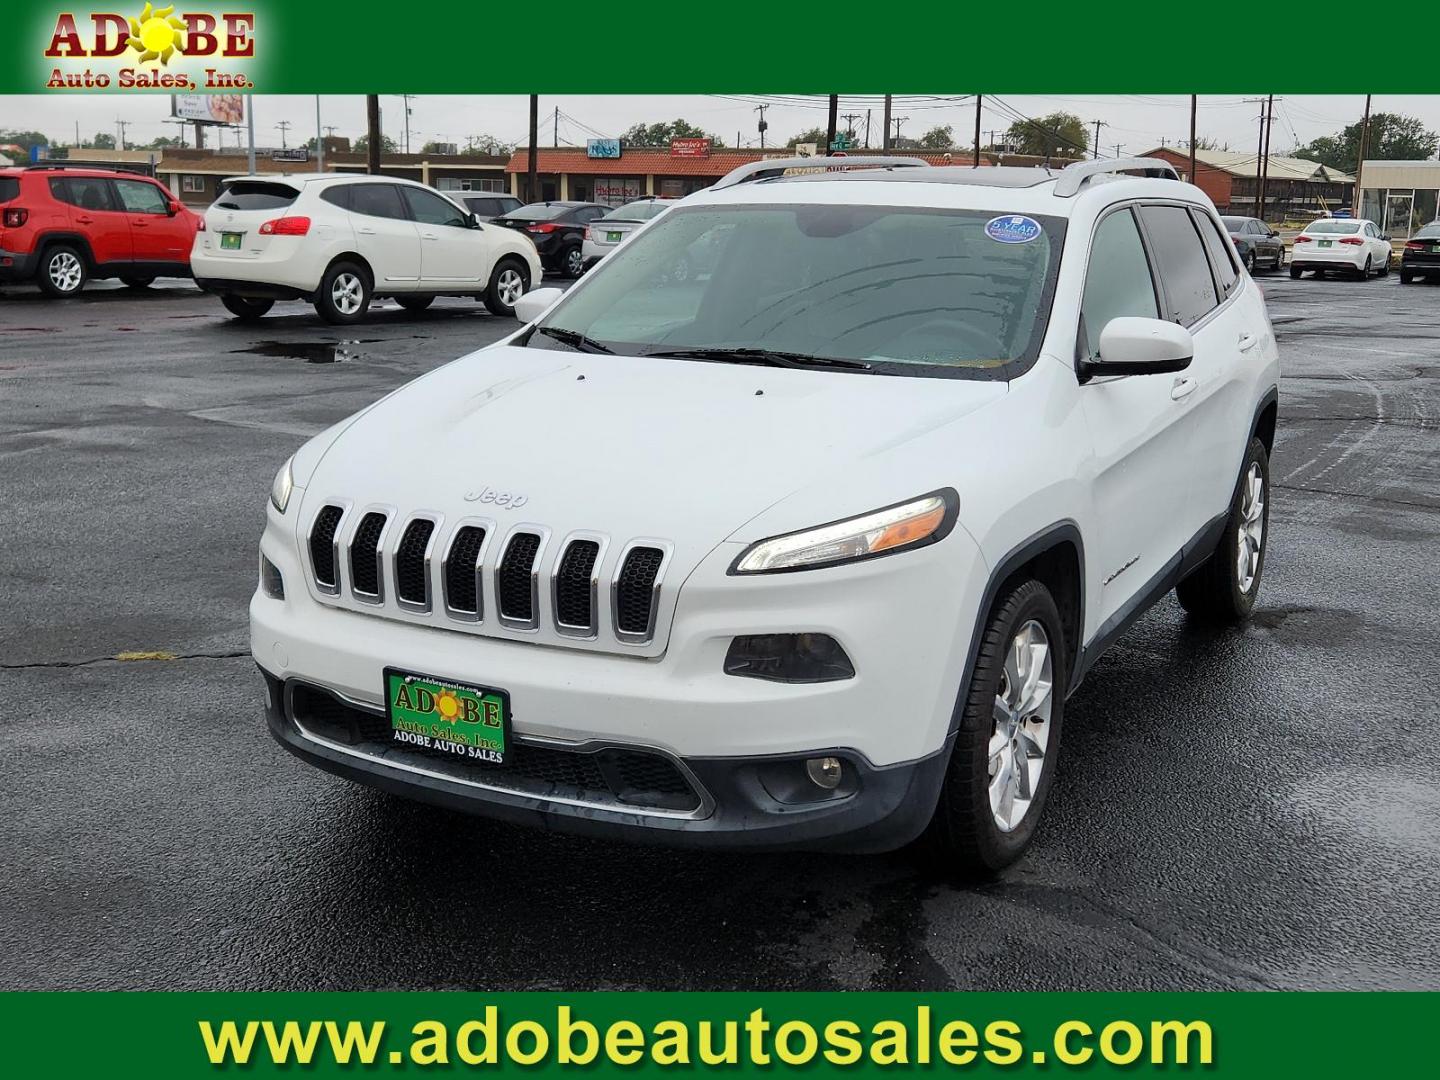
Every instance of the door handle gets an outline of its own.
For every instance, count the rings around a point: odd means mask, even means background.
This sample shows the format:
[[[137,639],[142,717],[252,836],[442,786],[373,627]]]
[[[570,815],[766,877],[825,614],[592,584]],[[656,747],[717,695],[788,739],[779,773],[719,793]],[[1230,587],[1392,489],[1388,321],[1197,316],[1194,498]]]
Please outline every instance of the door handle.
[[[1179,401],[1190,395],[1198,386],[1197,380],[1190,378],[1181,378],[1174,381],[1170,394],[1172,400]]]
[[[148,223],[141,221],[136,221],[132,220],[132,226],[139,228],[143,228],[148,227]]]
[[[94,219],[88,216],[83,216],[75,218],[78,223],[87,225],[93,223]]]
[[[1242,333],[1238,340],[1238,347],[1240,352],[1245,352],[1252,348],[1258,343],[1259,339],[1257,335],[1250,333]]]
[[[375,230],[372,228],[357,228],[356,232],[361,235],[372,236],[376,234]]]
[[[427,240],[439,240],[438,234],[426,232],[428,233],[422,233],[422,237]]]

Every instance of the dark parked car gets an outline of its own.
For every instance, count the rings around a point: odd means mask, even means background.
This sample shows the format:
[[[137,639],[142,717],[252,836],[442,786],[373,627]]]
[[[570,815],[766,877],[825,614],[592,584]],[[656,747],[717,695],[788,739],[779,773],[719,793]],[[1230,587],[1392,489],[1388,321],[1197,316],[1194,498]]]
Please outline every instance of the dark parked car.
[[[520,199],[510,195],[500,194],[470,194],[450,193],[462,200],[466,207],[482,221],[492,221],[519,208],[523,205]]]
[[[1400,279],[1402,284],[1409,283],[1421,277],[1440,281],[1440,220],[1420,228],[1406,243],[1401,255]]]
[[[524,231],[535,244],[545,269],[571,277],[578,277],[583,269],[582,243],[586,226],[613,209],[605,204],[574,201],[552,201],[525,205],[496,219],[496,224]]]
[[[1222,220],[1247,271],[1253,273],[1258,265],[1278,271],[1284,266],[1285,248],[1279,233],[1258,219],[1247,217],[1223,216]]]

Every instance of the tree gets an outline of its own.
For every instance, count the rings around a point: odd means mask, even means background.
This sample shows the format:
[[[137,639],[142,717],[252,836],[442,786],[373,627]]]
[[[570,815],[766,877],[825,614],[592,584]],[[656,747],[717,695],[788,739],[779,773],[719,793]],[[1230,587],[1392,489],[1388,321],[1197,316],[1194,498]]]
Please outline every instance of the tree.
[[[1228,143],[1223,143],[1216,139],[1198,135],[1195,140],[1195,149],[1199,151],[1218,151],[1229,152],[1231,148]],[[1183,146],[1188,153],[1189,146],[1183,142],[1177,145]]]
[[[49,140],[43,133],[36,131],[24,131],[0,128],[0,144],[14,144],[20,146],[28,154],[32,146],[45,146],[49,145]]]
[[[1006,133],[1006,143],[1016,148],[1015,153],[1040,157],[1080,158],[1087,155],[1089,146],[1088,129],[1078,116],[1065,112],[1056,112],[1031,120],[1020,120],[1011,124]]]
[[[954,144],[953,137],[953,126],[934,127],[922,135],[918,139],[919,146],[926,149],[945,150],[952,148]]]
[[[817,127],[796,134],[786,142],[786,147],[793,147],[798,144],[814,143],[820,149],[822,153],[826,152],[827,142],[827,130]]]
[[[101,132],[96,134],[93,138],[87,145],[93,148],[100,149],[107,149],[112,150],[116,148],[116,140],[114,135],[105,132]]]
[[[1366,158],[1385,160],[1422,160],[1433,156],[1440,145],[1440,136],[1428,129],[1420,118],[1388,113],[1374,113],[1370,118],[1365,151]],[[1295,156],[1313,160],[1345,173],[1355,174],[1359,160],[1361,123],[1356,122],[1331,135],[1320,137],[1294,151]]]
[[[391,137],[381,134],[381,151],[385,154],[392,154],[397,152],[397,145]],[[359,136],[352,144],[352,151],[361,154],[366,154],[368,150],[368,134]]]
[[[718,137],[690,124],[681,118],[670,122],[660,122],[651,124],[637,123],[619,137],[623,145],[634,147],[668,147],[674,138],[709,138],[714,147],[724,147],[725,143]]]
[[[478,135],[467,136],[465,144],[460,151],[461,155],[478,156],[507,156],[515,150],[515,144],[506,142],[492,135],[482,134]]]
[[[137,150],[156,150],[170,148],[185,148],[186,144],[181,137],[169,137],[161,136],[145,144],[132,144],[131,148]]]

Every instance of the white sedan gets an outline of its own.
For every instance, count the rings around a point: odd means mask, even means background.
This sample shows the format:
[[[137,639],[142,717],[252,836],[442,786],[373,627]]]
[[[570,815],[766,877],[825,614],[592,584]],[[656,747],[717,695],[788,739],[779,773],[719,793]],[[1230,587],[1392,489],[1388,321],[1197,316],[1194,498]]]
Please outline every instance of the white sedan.
[[[582,261],[584,269],[588,270],[632,235],[647,222],[659,216],[674,205],[676,201],[648,197],[618,207],[586,227],[582,247]]]
[[[1373,222],[1365,219],[1322,219],[1307,226],[1294,242],[1290,268],[1290,278],[1298,279],[1305,270],[1315,271],[1317,277],[1327,272],[1344,272],[1363,280],[1374,271],[1381,276],[1388,275],[1392,250],[1389,238],[1383,235]]]
[[[400,178],[325,174],[239,177],[224,181],[216,201],[207,209],[191,253],[191,267],[199,287],[219,296],[226,309],[240,319],[259,319],[279,298],[311,301],[324,321],[341,325],[363,319],[374,296],[391,296],[406,310],[421,311],[440,295],[470,297],[483,301],[494,315],[513,316],[515,302],[542,279],[542,268],[533,243],[521,233],[478,221],[474,215],[430,187]]]

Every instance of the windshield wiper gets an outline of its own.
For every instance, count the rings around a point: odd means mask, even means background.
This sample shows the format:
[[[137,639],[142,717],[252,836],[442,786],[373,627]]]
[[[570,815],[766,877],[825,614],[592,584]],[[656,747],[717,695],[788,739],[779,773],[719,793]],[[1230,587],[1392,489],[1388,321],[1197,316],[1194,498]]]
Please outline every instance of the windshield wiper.
[[[595,340],[588,337],[580,332],[559,327],[543,326],[537,329],[538,332],[573,348],[580,352],[606,354],[613,354],[614,350]]]
[[[871,370],[871,365],[862,361],[818,356],[796,352],[746,347],[712,347],[708,348],[689,348],[669,350],[657,350],[644,355],[762,365],[789,368],[833,368],[851,370]]]

